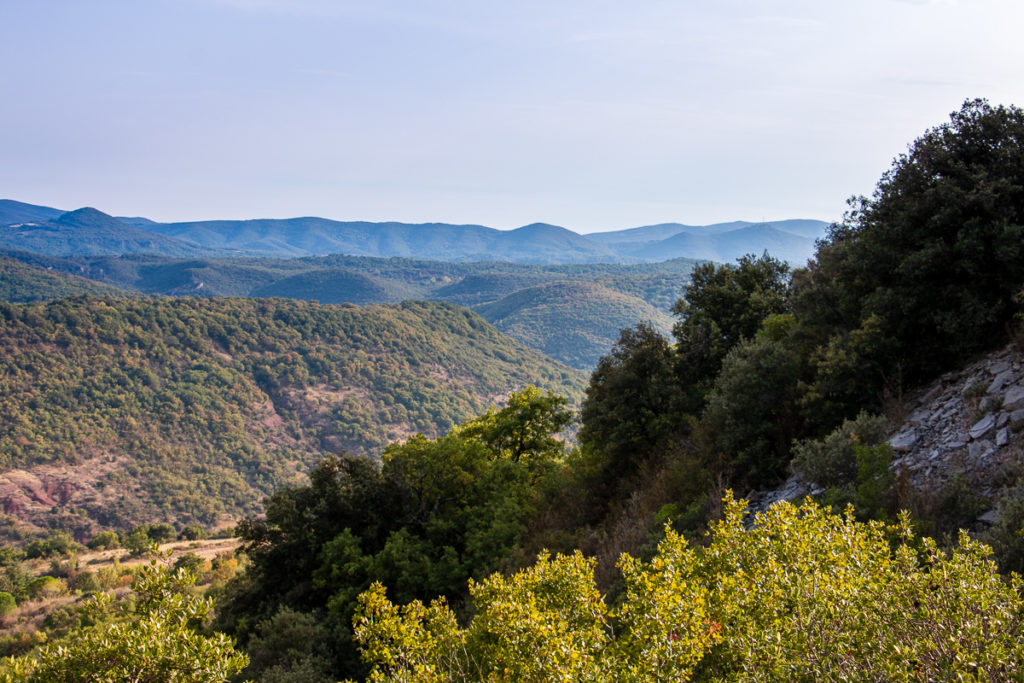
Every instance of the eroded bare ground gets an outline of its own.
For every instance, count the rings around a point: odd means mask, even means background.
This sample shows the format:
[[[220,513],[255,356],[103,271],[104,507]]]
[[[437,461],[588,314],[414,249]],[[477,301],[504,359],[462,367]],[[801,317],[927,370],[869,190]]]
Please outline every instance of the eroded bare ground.
[[[119,483],[116,494],[106,484],[108,476],[125,465],[129,456],[104,453],[83,459],[74,464],[62,463],[47,463],[11,470],[0,474],[0,512],[16,519],[30,527],[43,528],[47,526],[46,521],[52,519],[57,508],[68,512],[108,504],[112,498],[136,497],[140,491],[126,488],[124,482]]]

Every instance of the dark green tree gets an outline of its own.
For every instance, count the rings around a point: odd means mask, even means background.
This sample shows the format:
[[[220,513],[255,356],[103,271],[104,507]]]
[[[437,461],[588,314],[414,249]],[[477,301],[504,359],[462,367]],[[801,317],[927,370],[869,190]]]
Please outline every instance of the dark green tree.
[[[1013,298],[1024,283],[1024,111],[1014,107],[993,107],[983,100],[972,100],[952,114],[949,122],[925,132],[885,173],[871,198],[855,198],[843,223],[834,226],[807,271],[799,277],[793,306],[805,325],[830,328],[843,335],[876,323],[882,336],[894,342],[867,359],[881,370],[862,379],[872,384],[877,396],[883,382],[921,381],[977,351],[1003,333],[1016,308]]]
[[[723,455],[726,462],[732,461],[735,465],[734,479],[758,487],[773,483],[784,475],[793,438],[799,434],[800,422],[797,406],[799,359],[781,343],[763,336],[741,341],[727,354],[710,393],[702,424],[710,436],[713,447]]]
[[[645,322],[624,331],[608,356],[603,357],[592,375],[581,411],[580,441],[584,449],[596,455],[602,479],[607,486],[635,474],[642,465],[682,433],[687,418],[683,410],[685,389],[675,375],[675,356],[669,341]]]
[[[680,318],[672,330],[678,347],[679,375],[687,386],[688,408],[694,412],[699,411],[706,393],[718,372],[727,353],[742,340],[752,338],[768,316],[786,311],[789,281],[789,267],[766,253],[757,258],[749,254],[737,260],[737,265],[705,263],[694,269],[691,282],[672,310]]]

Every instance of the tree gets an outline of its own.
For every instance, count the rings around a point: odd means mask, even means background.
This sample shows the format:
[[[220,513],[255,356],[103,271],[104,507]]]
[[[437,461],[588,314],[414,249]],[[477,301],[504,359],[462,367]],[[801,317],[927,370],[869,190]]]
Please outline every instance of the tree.
[[[796,401],[798,394],[799,358],[781,343],[766,337],[758,337],[743,341],[729,351],[708,397],[706,410],[702,417],[702,424],[710,435],[714,449],[724,455],[727,462],[734,462],[737,478],[757,487],[771,483],[784,475],[793,438],[799,433],[800,423]]]
[[[17,601],[11,594],[0,590],[0,617],[6,616],[12,612],[17,608]]]
[[[727,352],[743,340],[753,337],[768,316],[785,312],[787,303],[789,275],[788,265],[765,254],[757,258],[747,255],[737,260],[737,265],[706,263],[696,266],[682,298],[675,303],[672,311],[680,318],[672,330],[677,342],[681,377],[690,385],[691,411],[699,411],[705,393],[718,372]]]
[[[548,392],[544,395],[537,387],[529,386],[522,390],[511,394],[506,407],[498,410],[490,409],[484,414],[467,422],[460,430],[461,435],[480,439],[492,450],[515,461],[530,459],[550,460],[560,457],[565,443],[556,436],[568,426],[572,418],[570,412],[566,410],[567,398]]]
[[[665,338],[648,324],[641,323],[633,328],[625,329],[609,355],[602,358],[591,377],[581,411],[580,441],[584,448],[597,454],[604,483],[610,486],[635,474],[643,463],[654,457],[668,444],[682,433],[686,418],[683,412],[684,388],[676,378],[673,350]]]
[[[1017,307],[1012,299],[1024,283],[1024,111],[1014,107],[993,107],[983,100],[972,100],[951,115],[949,122],[925,132],[884,174],[871,198],[855,198],[843,222],[833,227],[798,286],[793,304],[807,325],[826,325],[847,334],[875,319],[883,336],[896,342],[891,348],[881,349],[871,360],[880,364],[889,380],[894,382],[899,368],[903,380],[921,381],[983,347],[1002,333]]]
[[[221,623],[241,638],[258,638],[257,645],[265,648],[277,623],[311,623],[329,636],[330,674],[359,675],[361,668],[351,636],[351,622],[359,594],[378,580],[402,602],[442,595],[458,606],[466,598],[466,580],[496,570],[518,545],[534,512],[541,484],[563,456],[564,444],[556,436],[569,420],[564,398],[542,393],[531,387],[512,395],[506,408],[491,410],[435,440],[418,435],[384,449],[380,464],[368,458],[338,457],[327,459],[312,471],[310,485],[282,490],[267,500],[265,520],[246,520],[238,529],[253,563],[245,575],[229,586]],[[278,655],[254,658],[251,674],[277,669],[282,676],[294,666],[312,671],[326,662],[298,656],[283,659]]]

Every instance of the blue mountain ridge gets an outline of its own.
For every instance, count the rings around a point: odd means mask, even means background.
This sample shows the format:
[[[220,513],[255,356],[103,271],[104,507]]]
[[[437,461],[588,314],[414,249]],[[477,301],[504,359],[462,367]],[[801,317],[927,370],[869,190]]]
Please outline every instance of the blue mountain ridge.
[[[116,218],[89,207],[70,212],[9,200],[0,200],[0,247],[50,255],[155,254],[180,257],[259,256],[282,258],[336,254],[381,257],[404,257],[455,262],[496,261],[542,264],[631,263],[660,261],[683,257],[729,262],[745,254],[766,252],[800,266],[813,254],[814,240],[824,235],[827,224],[821,221],[798,219],[760,223],[738,221],[701,226],[667,223],[602,233],[580,234],[555,224],[535,223],[508,231],[472,224],[339,221],[317,217],[277,219],[223,220],[161,223],[142,217]]]

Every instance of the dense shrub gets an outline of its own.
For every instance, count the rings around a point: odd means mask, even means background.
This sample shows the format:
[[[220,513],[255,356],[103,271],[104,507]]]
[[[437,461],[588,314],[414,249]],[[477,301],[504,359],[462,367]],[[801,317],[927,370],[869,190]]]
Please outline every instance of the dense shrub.
[[[245,666],[247,659],[235,651],[229,639],[221,634],[204,636],[194,628],[209,614],[212,603],[188,594],[187,590],[194,577],[182,571],[172,573],[153,565],[144,568],[134,580],[135,601],[114,606],[105,595],[94,597],[91,606],[93,624],[74,628],[64,637],[17,658],[6,658],[0,665],[0,678],[13,683],[48,683],[55,681],[90,683],[97,681],[190,681],[196,683],[221,683]]]
[[[985,547],[962,535],[958,546],[947,555],[927,539],[914,538],[906,520],[894,527],[861,523],[808,502],[798,508],[787,503],[776,505],[747,528],[742,505],[727,497],[724,519],[712,527],[707,549],[695,549],[669,530],[650,563],[624,556],[621,563],[627,589],[621,604],[609,607],[593,587],[593,563],[578,555],[539,558],[537,565],[507,578],[498,574],[471,586],[475,610],[468,626],[462,628],[444,601],[392,606],[379,583],[362,596],[356,631],[366,658],[374,667],[370,680],[465,681],[494,677],[527,680],[711,681],[716,680],[1012,680],[1024,673],[1024,629],[1019,577],[1004,583]]]
[[[120,547],[120,538],[116,531],[102,531],[97,533],[91,538],[87,544],[88,549],[100,550],[115,549]]]
[[[806,481],[817,486],[826,487],[842,486],[856,481],[858,468],[855,446],[859,444],[870,447],[876,446],[884,442],[886,437],[887,421],[884,417],[871,415],[863,411],[857,418],[844,421],[842,425],[823,438],[803,440],[794,446],[792,464],[795,471]]]
[[[9,593],[0,591],[0,617],[8,615],[17,608],[17,602],[13,596]]]

